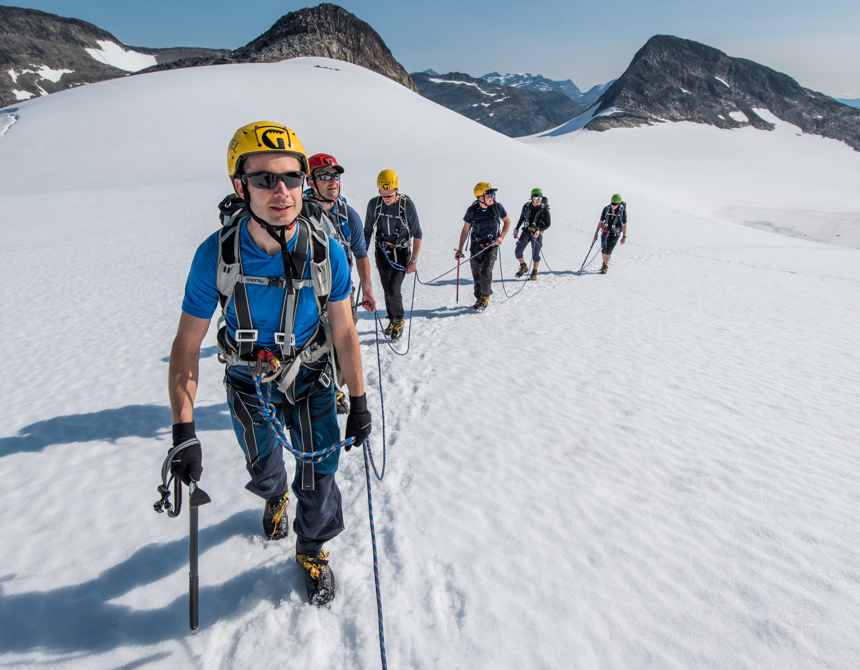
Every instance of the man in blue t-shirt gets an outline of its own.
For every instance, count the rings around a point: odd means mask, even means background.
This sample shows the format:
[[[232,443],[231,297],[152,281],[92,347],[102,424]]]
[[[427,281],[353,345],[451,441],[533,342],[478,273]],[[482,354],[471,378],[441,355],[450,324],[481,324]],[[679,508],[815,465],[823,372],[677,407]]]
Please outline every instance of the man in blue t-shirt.
[[[198,247],[187,281],[179,325],[170,356],[169,383],[174,445],[188,444],[174,459],[170,470],[185,483],[201,480],[202,450],[194,432],[193,409],[197,388],[200,347],[220,300],[223,313],[218,335],[219,354],[227,363],[224,382],[235,433],[245,457],[249,491],[265,499],[263,522],[265,535],[274,541],[288,536],[287,510],[289,489],[281,442],[269,427],[259,408],[254,378],[265,373],[264,396],[268,391],[279,421],[290,429],[292,448],[305,452],[320,451],[339,441],[332,356],[339,358],[352,401],[345,434],[359,447],[371,432],[371,420],[364,391],[358,339],[348,300],[351,286],[349,268],[343,248],[312,223],[314,217],[325,216],[315,204],[303,205],[302,188],[309,164],[301,143],[293,131],[276,123],[261,122],[238,129],[228,147],[228,171],[238,198],[234,217]],[[304,573],[310,603],[320,605],[334,598],[334,577],[321,546],[344,530],[341,495],[335,479],[340,454],[338,449],[314,465],[297,461],[292,487],[297,499],[295,519],[296,559]],[[223,214],[229,205],[226,198],[221,207]]]
[[[472,189],[477,200],[467,209],[455,259],[464,258],[463,249],[468,235],[471,241],[470,252],[476,302],[472,308],[482,312],[487,306],[491,292],[493,268],[498,254],[498,248],[502,243],[510,227],[510,220],[503,205],[495,200],[496,189],[488,182],[480,182]],[[500,223],[505,224],[500,232]]]

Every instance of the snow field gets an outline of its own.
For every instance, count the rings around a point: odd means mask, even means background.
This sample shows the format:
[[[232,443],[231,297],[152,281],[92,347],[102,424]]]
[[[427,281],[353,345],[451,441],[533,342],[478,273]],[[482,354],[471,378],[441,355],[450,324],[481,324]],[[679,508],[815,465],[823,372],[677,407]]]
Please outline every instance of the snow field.
[[[0,182],[1,234],[9,269],[0,308],[4,342],[36,332],[55,346],[0,378],[5,403],[0,436],[4,542],[0,552],[0,663],[95,668],[171,664],[190,667],[280,667],[285,662],[334,668],[374,667],[380,662],[362,454],[343,453],[339,475],[347,529],[328,545],[340,592],[330,611],[306,607],[292,542],[266,543],[259,534],[262,504],[242,488],[247,478],[230,425],[211,331],[202,352],[196,419],[205,454],[203,485],[214,501],[201,510],[201,630],[187,635],[187,513],[172,521],[151,511],[171,423],[164,382],[187,269],[196,246],[217,226],[215,206],[227,191],[222,150],[234,129],[253,118],[286,121],[311,152],[330,151],[346,166],[343,192],[362,216],[380,168],[392,167],[417,205],[425,235],[419,273],[425,281],[450,267],[473,183],[489,179],[514,220],[534,185],[548,193],[554,218],[547,237],[540,279],[508,301],[499,282],[485,314],[473,314],[469,269],[461,267],[460,306],[454,304],[454,273],[416,291],[411,350],[405,359],[382,350],[382,376],[377,372],[373,318],[361,311],[359,334],[374,428],[372,442],[381,468],[379,385],[384,389],[388,460],[385,481],[372,486],[390,667],[763,668],[850,668],[860,653],[856,431],[858,364],[854,338],[859,275],[856,251],[768,234],[715,220],[708,208],[746,205],[745,191],[702,200],[702,209],[665,208],[624,173],[592,168],[588,133],[556,155],[497,135],[359,68],[321,59],[298,59],[284,63],[174,71],[97,84],[21,105],[18,122],[0,141],[21,169]],[[608,275],[577,274],[602,207],[616,190],[630,203],[629,243],[617,248]],[[308,106],[289,86],[330,90],[333,84],[352,105],[348,124],[340,109]],[[510,236],[495,271],[511,279],[516,268]],[[816,211],[829,177],[811,182],[805,208]],[[53,504],[34,506],[33,482],[49,481]],[[239,88],[247,107],[224,100],[220,92]],[[832,160],[848,160],[833,142]],[[173,141],[186,150],[164,156]],[[101,132],[81,137],[94,122]]]

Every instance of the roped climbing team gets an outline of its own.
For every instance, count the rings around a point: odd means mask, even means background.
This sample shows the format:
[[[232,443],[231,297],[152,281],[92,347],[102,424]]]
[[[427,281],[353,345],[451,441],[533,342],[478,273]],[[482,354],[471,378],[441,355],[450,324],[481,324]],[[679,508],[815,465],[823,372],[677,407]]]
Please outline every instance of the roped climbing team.
[[[389,322],[385,332],[394,342],[402,335],[405,317],[401,289],[405,275],[416,272],[423,236],[414,202],[399,190],[399,177],[392,169],[382,170],[377,179],[378,195],[368,202],[364,223],[341,195],[340,184],[344,169],[331,154],[317,153],[309,159],[295,131],[275,122],[256,122],[238,129],[228,145],[227,166],[233,192],[220,203],[221,227],[200,244],[190,267],[177,333],[170,353],[168,387],[173,418],[172,445],[191,444],[175,456],[170,471],[185,483],[202,478],[202,449],[195,433],[194,404],[198,384],[200,348],[217,306],[222,307],[217,326],[218,358],[225,363],[224,383],[234,430],[250,478],[245,488],[263,499],[263,533],[270,540],[281,540],[289,534],[287,511],[290,488],[298,499],[292,527],[296,536],[296,560],[302,568],[310,602],[323,605],[335,596],[334,576],[323,545],[344,529],[341,493],[335,480],[340,454],[337,449],[314,464],[297,459],[291,486],[288,482],[281,441],[260,411],[258,388],[262,382],[278,419],[289,431],[293,447],[305,453],[322,451],[340,441],[337,412],[347,413],[345,436],[360,447],[371,432],[371,416],[367,408],[356,325],[356,294],[351,285],[351,267],[355,265],[360,281],[361,306],[375,313],[368,252],[372,239]],[[476,310],[484,311],[492,294],[493,268],[511,223],[490,182],[479,182],[473,189],[475,200],[466,210],[455,259],[465,258],[464,247],[468,238]],[[524,205],[514,233],[520,277],[528,271],[522,252],[532,244],[532,280],[536,279],[546,232],[551,222],[548,200],[538,187]],[[627,206],[616,193],[601,215],[595,239],[602,230],[603,274],[617,242],[626,242]],[[340,389],[344,385],[349,391],[349,405]]]

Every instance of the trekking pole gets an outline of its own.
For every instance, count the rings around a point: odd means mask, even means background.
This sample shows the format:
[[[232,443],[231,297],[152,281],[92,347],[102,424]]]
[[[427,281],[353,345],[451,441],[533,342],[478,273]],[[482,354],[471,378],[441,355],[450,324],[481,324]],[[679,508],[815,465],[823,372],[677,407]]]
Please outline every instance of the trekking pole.
[[[211,502],[211,498],[192,480],[189,485],[190,528],[189,545],[189,624],[193,635],[199,626],[199,584],[198,561],[198,507]],[[182,498],[180,480],[170,473],[171,464],[177,454],[190,446],[199,445],[199,441],[194,438],[174,447],[169,452],[162,466],[162,484],[157,488],[162,498],[153,505],[155,512],[162,513],[166,510],[169,517],[174,518],[180,515]],[[170,485],[172,481],[174,488],[174,502],[170,503]]]
[[[458,305],[459,299],[459,285],[460,267],[461,259],[458,255],[457,261],[458,261],[457,265],[457,269],[456,292],[456,302]]]
[[[580,269],[580,273],[583,270],[593,247],[596,242],[596,239],[593,239],[593,240]]]

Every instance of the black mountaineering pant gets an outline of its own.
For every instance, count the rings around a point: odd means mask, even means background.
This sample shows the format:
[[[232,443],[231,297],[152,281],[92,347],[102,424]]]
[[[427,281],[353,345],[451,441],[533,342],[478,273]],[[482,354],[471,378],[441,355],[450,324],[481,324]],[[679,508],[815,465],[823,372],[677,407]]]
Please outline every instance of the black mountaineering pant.
[[[621,232],[613,233],[609,233],[603,232],[601,239],[601,245],[602,253],[610,256],[621,236]]]
[[[492,278],[494,265],[498,254],[498,247],[490,244],[489,248],[478,256],[472,258],[470,262],[474,281],[474,293],[476,298],[487,297],[492,296]],[[477,254],[481,247],[473,241],[471,246],[471,250],[472,255]]]
[[[523,257],[525,249],[530,242],[532,245],[532,262],[539,262],[541,259],[540,253],[545,233],[541,233],[540,237],[535,238],[531,232],[526,229],[520,235],[515,248],[515,257],[518,259]]]
[[[394,268],[388,260],[405,268],[410,259],[410,253],[408,248],[397,248],[391,249],[386,246],[384,254],[382,247],[377,244],[376,249],[376,263],[384,294],[387,314],[389,320],[404,320],[404,311],[401,290],[402,284],[406,275],[405,271]],[[386,259],[385,252],[389,256]]]
[[[227,397],[235,434],[245,455],[246,467],[251,479],[245,489],[267,500],[277,500],[287,492],[288,482],[283,450],[259,412],[254,382],[249,371],[241,366],[228,366],[225,377]],[[314,489],[302,487],[302,464],[287,453],[287,459],[295,462],[295,473],[291,487],[296,499],[293,527],[298,545],[304,548],[307,555],[316,555],[323,543],[338,535],[344,528],[341,493],[335,480],[341,450],[337,450],[314,466]],[[340,435],[335,406],[335,385],[331,384],[307,395],[320,372],[301,367],[295,386],[296,398],[303,398],[292,406],[280,390],[272,384],[271,402],[275,406],[278,419],[289,431],[291,447],[303,451],[303,438],[306,434],[314,450],[321,450],[339,441]]]

